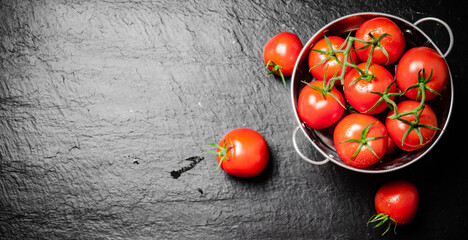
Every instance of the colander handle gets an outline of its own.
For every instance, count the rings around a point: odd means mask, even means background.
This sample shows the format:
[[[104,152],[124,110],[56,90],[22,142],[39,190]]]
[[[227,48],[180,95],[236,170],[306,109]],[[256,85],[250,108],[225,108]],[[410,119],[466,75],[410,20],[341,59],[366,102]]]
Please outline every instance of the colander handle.
[[[415,26],[423,22],[428,21],[434,21],[439,23],[445,27],[448,33],[450,40],[449,46],[448,47],[446,51],[443,55],[444,58],[448,56],[448,55],[451,51],[453,47],[454,42],[454,38],[453,33],[449,25],[443,21],[437,18],[433,17],[427,17],[418,20],[415,22],[414,23]]]
[[[297,144],[296,137],[297,133],[300,128],[300,126],[298,126],[293,132],[292,138],[293,144],[294,147],[296,151],[302,159],[309,163],[316,165],[321,165],[326,163],[329,162],[329,159],[327,158],[321,161],[316,161],[312,160],[307,157],[300,151],[298,146]]]

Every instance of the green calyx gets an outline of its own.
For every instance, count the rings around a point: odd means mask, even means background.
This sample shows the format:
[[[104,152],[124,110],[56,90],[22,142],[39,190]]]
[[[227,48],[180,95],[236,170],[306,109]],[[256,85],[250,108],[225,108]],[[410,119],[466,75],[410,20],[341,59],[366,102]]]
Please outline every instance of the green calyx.
[[[376,228],[381,226],[385,224],[387,224],[387,228],[386,229],[382,234],[382,236],[386,234],[389,230],[390,229],[392,224],[394,225],[394,233],[397,234],[396,231],[397,224],[396,220],[395,220],[388,215],[384,213],[380,213],[380,214],[373,215],[368,221],[367,224],[378,222],[373,228]]]
[[[322,96],[325,98],[329,95],[333,97],[345,110],[346,108],[346,107],[338,98],[335,94],[331,92],[331,91],[334,86],[332,84],[334,83],[332,82],[325,83],[328,82],[324,80],[323,82],[323,86],[322,87],[318,87],[309,83],[305,81],[301,81],[305,84],[306,84],[315,90],[321,92]]]
[[[426,105],[422,103],[421,105],[420,105],[416,108],[412,110],[400,113],[395,112],[394,116],[389,116],[389,118],[393,119],[397,119],[402,122],[408,125],[408,129],[405,132],[402,138],[402,145],[403,145],[406,138],[411,131],[414,131],[418,136],[420,141],[420,145],[424,144],[423,143],[423,138],[421,133],[419,129],[420,127],[424,127],[437,130],[441,130],[439,128],[429,125],[420,123],[420,118],[426,106]],[[415,120],[411,121],[407,120],[402,118],[402,117],[407,115],[413,115]]]
[[[222,146],[213,143],[208,145],[210,145],[216,147],[221,151],[204,151],[221,157],[217,167],[214,171],[217,171],[220,167],[224,159],[225,160],[229,160],[228,156],[227,155],[228,151],[233,147],[233,144],[232,143],[227,146],[226,147],[226,142],[224,141]]]
[[[369,68],[372,64],[372,55],[376,47],[379,47],[387,58],[387,63],[389,60],[389,56],[387,52],[380,42],[384,37],[391,36],[390,34],[386,33],[383,34],[378,37],[377,38],[372,35],[372,32],[368,32],[371,39],[370,41],[365,41],[360,39],[354,38],[352,40],[357,41],[365,44],[364,46],[360,48],[354,50],[357,51],[362,50],[367,48],[370,47],[369,55],[367,60],[366,65],[364,70],[362,70],[353,63],[348,65],[355,69],[359,72],[360,76],[352,81],[347,87],[347,88],[352,85],[356,82],[360,80],[364,80],[369,82],[376,78],[374,75],[368,73]]]
[[[369,36],[371,39],[370,41],[366,41],[358,39],[354,39],[357,41],[361,42],[365,44],[364,46],[358,49],[355,50],[357,51],[362,50],[367,48],[370,46],[371,48],[369,52],[368,61],[372,58],[372,55],[375,48],[378,47],[382,50],[382,52],[387,58],[387,64],[389,61],[389,57],[388,53],[384,47],[380,43],[382,39],[388,36],[392,36],[390,34],[386,33],[383,34],[376,38],[376,37],[372,35],[372,30],[370,33],[369,31]]]
[[[373,125],[377,123],[378,122],[374,122],[365,127],[361,132],[360,137],[360,139],[349,139],[341,142],[341,143],[346,142],[352,142],[359,143],[359,145],[358,147],[352,156],[348,161],[347,163],[357,156],[357,154],[361,151],[362,147],[366,146],[373,154],[375,156],[380,160],[380,158],[371,147],[368,143],[368,142],[379,139],[384,138],[384,136],[370,137],[369,139],[367,136],[370,129]]]
[[[395,84],[396,80],[393,80],[386,88],[384,91],[385,92],[378,92],[370,91],[370,93],[376,94],[380,96],[379,100],[370,108],[364,112],[362,113],[366,113],[370,111],[371,111],[377,107],[380,103],[385,101],[390,109],[394,110],[395,108],[396,110],[396,104],[392,99],[392,98],[403,95],[402,94],[402,93],[397,92],[395,93],[390,92],[390,89],[393,84]]]
[[[283,67],[277,64],[271,60],[269,60],[266,65],[267,68],[272,67],[272,69],[267,73],[268,75],[271,74],[278,72],[282,80],[285,87],[286,87],[286,82],[283,74],[281,70]]]
[[[312,48],[311,50],[317,52],[321,53],[328,56],[321,61],[315,65],[311,67],[311,69],[316,67],[333,58],[334,59],[336,60],[341,67],[343,67],[343,65],[337,56],[337,53],[343,53],[343,50],[342,50],[345,45],[347,41],[344,41],[342,45],[337,49],[334,49],[329,39],[325,36],[324,37],[328,45],[329,51],[324,51]]]
[[[414,109],[407,111],[399,113],[395,105],[394,108],[394,114],[393,114],[387,118],[393,119],[397,119],[402,122],[408,125],[408,128],[405,132],[402,138],[402,146],[404,143],[406,138],[411,131],[413,131],[417,134],[420,141],[420,145],[424,144],[423,143],[423,138],[419,128],[424,127],[436,130],[440,130],[439,128],[429,125],[420,123],[420,118],[426,106],[425,102],[426,98],[426,90],[434,93],[440,96],[440,94],[434,90],[428,87],[427,84],[431,79],[433,75],[433,69],[430,74],[426,79],[425,74],[425,68],[418,70],[418,82],[415,84],[407,88],[402,94],[404,94],[409,90],[414,88],[418,88],[418,92],[416,100],[420,102],[419,106]],[[413,115],[415,119],[411,121],[401,118],[408,115]]]
[[[418,92],[417,95],[416,100],[422,102],[422,104],[425,100],[425,96],[426,90],[435,94],[441,96],[438,92],[434,90],[427,86],[427,84],[432,78],[433,74],[433,70],[431,67],[431,71],[430,74],[426,79],[425,76],[425,69],[423,68],[418,71],[418,81],[416,84],[412,85],[405,90],[405,94],[408,90],[415,88],[418,88]]]
[[[360,74],[359,78],[354,80],[350,85],[355,82],[362,79],[362,80],[371,81],[376,77],[368,73],[369,68],[372,63],[372,55],[375,48],[379,47],[387,58],[387,62],[389,60],[389,56],[387,52],[380,42],[383,38],[391,35],[387,33],[383,34],[378,37],[374,37],[371,32],[369,34],[372,40],[368,41],[365,41],[351,36],[351,31],[341,46],[337,49],[333,49],[332,45],[326,36],[324,37],[328,44],[330,51],[324,51],[312,48],[311,50],[317,52],[324,54],[328,56],[320,62],[312,67],[311,69],[316,67],[325,62],[331,59],[335,59],[342,68],[342,70],[340,74],[331,78],[329,81],[333,83],[337,80],[341,81],[342,86],[344,84],[344,80],[346,73],[346,69],[348,66],[353,68],[357,70]],[[357,51],[362,50],[367,48],[370,47],[369,56],[368,60],[367,60],[365,69],[361,70],[352,60],[352,58],[350,62],[349,54],[353,51]],[[365,45],[359,49],[351,50],[351,48],[353,45],[354,41],[358,41],[364,43]],[[337,56],[338,53],[342,53],[344,56],[344,62],[340,61]]]

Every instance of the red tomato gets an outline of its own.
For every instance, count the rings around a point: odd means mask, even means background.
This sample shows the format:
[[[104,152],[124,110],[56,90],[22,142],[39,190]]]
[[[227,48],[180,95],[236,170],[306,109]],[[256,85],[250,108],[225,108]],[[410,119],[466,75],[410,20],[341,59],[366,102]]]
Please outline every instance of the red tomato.
[[[386,154],[388,155],[392,153],[396,150],[396,146],[392,139],[389,135],[387,135],[387,139],[388,143],[387,150]]]
[[[375,196],[375,207],[377,214],[372,217],[369,221],[369,223],[374,222],[380,222],[382,224],[388,223],[387,229],[384,234],[390,229],[391,225],[404,225],[412,221],[417,213],[419,202],[419,194],[417,188],[410,182],[403,180],[394,180],[383,185],[379,188]]]
[[[376,118],[369,115],[358,113],[352,113],[338,122],[334,132],[334,143],[336,151],[341,159],[348,164],[360,168],[364,168],[372,165],[378,162],[386,153],[388,144],[387,139],[387,131],[384,124]]]
[[[409,100],[401,102],[397,105],[397,112],[401,113],[409,111],[415,111],[419,117],[419,121],[416,117],[416,113],[403,116],[400,118],[392,119],[388,117],[395,113],[393,110],[388,113],[385,123],[389,134],[396,146],[406,151],[411,151],[419,149],[431,142],[437,131],[437,118],[433,110],[429,106],[425,104],[424,110],[421,113],[421,110],[416,111],[414,110],[420,106],[420,102]],[[421,133],[421,138],[418,136],[417,131]],[[410,122],[413,127],[404,121]]]
[[[300,119],[308,126],[314,129],[321,129],[329,127],[340,119],[344,112],[345,101],[341,93],[334,87],[324,96],[323,92],[316,89],[308,85],[301,90],[298,99],[298,104],[297,108]],[[308,84],[317,87],[315,88],[323,89],[323,81],[314,81]],[[338,101],[330,94],[333,94],[340,101]]]
[[[385,34],[390,34],[389,36],[385,36],[379,41],[379,45],[376,46],[372,54],[372,62],[382,65],[388,65],[397,61],[403,53],[405,46],[405,39],[403,34],[399,27],[394,22],[387,18],[383,17],[377,17],[366,21],[359,27],[355,35],[356,38],[366,41],[372,42],[373,40],[369,33],[376,39]],[[371,46],[356,52],[361,61],[367,62],[371,48]],[[366,46],[366,43],[358,41],[354,41],[354,46],[356,50]],[[388,58],[382,49],[382,46],[388,54]]]
[[[418,80],[423,80],[431,77],[426,84],[426,87],[439,93],[443,90],[447,83],[449,78],[449,73],[447,64],[443,57],[436,51],[427,47],[416,47],[407,51],[402,57],[397,65],[396,76],[398,86],[400,87],[402,91],[406,91],[411,86],[418,84]],[[409,99],[417,100],[419,89],[417,88],[413,88],[404,93]],[[426,89],[425,92],[425,100],[429,100],[434,98],[438,95]],[[421,69],[424,69],[424,76],[421,71],[422,79],[418,78]]]
[[[361,78],[361,74],[355,69],[351,70],[345,77],[344,86],[343,85],[345,97],[349,104],[359,112],[370,114],[376,114],[381,112],[387,108],[387,103],[382,99],[380,95],[372,92],[389,93],[396,93],[397,89],[396,84],[393,84],[393,76],[387,69],[377,64],[373,64],[369,66],[367,74],[375,77],[370,81],[363,79],[355,80]],[[357,65],[364,72],[367,63],[362,63]],[[373,106],[380,100],[380,102],[377,106]],[[390,96],[389,99],[394,99],[394,96]]]
[[[345,56],[343,53],[335,52],[337,50],[342,50],[346,49],[347,44],[344,46],[345,39],[335,36],[331,36],[326,38],[330,41],[330,45],[325,38],[324,38],[315,43],[311,50],[309,54],[309,65],[310,71],[314,78],[318,80],[323,80],[326,72],[326,79],[327,81],[335,75],[339,77],[342,71],[342,66],[345,62]],[[357,63],[358,59],[353,47],[351,47],[350,53],[348,57],[348,62],[353,61],[351,62]],[[348,66],[346,69],[346,73],[352,68]],[[336,81],[336,83],[340,83],[340,81]],[[313,50],[323,51],[319,52]],[[326,52],[330,54],[321,53]]]
[[[229,131],[221,140],[218,145],[211,144],[218,147],[217,152],[209,152],[216,154],[219,166],[227,173],[233,176],[242,177],[252,177],[261,173],[265,168],[269,159],[269,152],[267,143],[261,134],[251,129],[245,128],[240,128]]]
[[[303,47],[301,41],[295,34],[287,32],[281,32],[273,37],[268,41],[264,47],[263,52],[263,57],[265,65],[267,65],[271,72],[274,68],[273,63],[281,68],[273,72],[279,76],[289,76],[292,74],[297,58],[301,51]]]

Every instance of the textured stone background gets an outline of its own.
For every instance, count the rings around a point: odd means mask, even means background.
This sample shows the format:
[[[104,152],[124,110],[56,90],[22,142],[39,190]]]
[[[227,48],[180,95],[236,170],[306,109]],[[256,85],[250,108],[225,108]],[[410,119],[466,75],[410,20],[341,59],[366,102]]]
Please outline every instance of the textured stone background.
[[[463,123],[466,118],[465,108],[467,35],[465,10],[445,1],[293,1],[64,1],[31,1],[1,0],[0,10],[0,239],[391,239],[461,239],[468,225],[466,200],[468,196],[467,165],[462,142],[455,138],[467,133]],[[443,19],[453,28],[456,44],[448,59],[455,86],[455,103],[451,123],[439,144],[419,162],[399,171],[381,175],[369,175],[351,172],[334,165],[312,166],[301,160],[292,147],[291,134],[296,125],[289,94],[279,79],[265,73],[262,60],[262,47],[270,37],[282,31],[295,32],[304,43],[325,24],[341,16],[363,11],[375,11],[393,14],[413,22],[423,17],[433,16]],[[229,129],[247,127],[257,130],[265,137],[270,147],[271,161],[266,171],[254,179],[233,178],[221,171],[215,172],[216,159],[203,151],[211,148],[206,144],[217,142]],[[409,179],[419,187],[421,196],[420,210],[414,222],[398,229],[398,235],[380,236],[381,231],[366,226],[366,222],[373,213],[373,197],[379,185],[397,178]],[[444,52],[448,40],[445,30],[435,24],[421,24]],[[193,156],[204,157],[202,161],[175,180],[169,173],[190,164],[186,159]],[[303,137],[299,144],[308,156],[322,158]]]

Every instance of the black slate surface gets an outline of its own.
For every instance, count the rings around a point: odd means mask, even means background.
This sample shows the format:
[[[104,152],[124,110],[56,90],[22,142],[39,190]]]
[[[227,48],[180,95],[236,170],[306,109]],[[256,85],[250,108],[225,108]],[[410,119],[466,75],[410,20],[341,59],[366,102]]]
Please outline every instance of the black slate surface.
[[[163,1],[2,1],[0,9],[0,239],[463,239],[468,226],[465,140],[466,98],[466,14],[464,9],[447,1]],[[278,77],[266,75],[262,60],[262,47],[270,37],[282,31],[295,32],[304,43],[325,24],[341,16],[366,11],[390,13],[413,22],[424,17],[435,16],[448,23],[454,32],[455,47],[447,58],[455,86],[454,109],[449,127],[436,147],[420,161],[396,172],[374,175],[351,172],[331,163],[321,166],[312,166],[301,160],[292,147],[291,135],[296,125],[289,94]],[[268,142],[271,154],[270,163],[264,173],[252,179],[233,178],[221,171],[214,172],[216,159],[205,152],[227,132],[237,127],[247,127],[259,131]],[[365,225],[373,211],[373,196],[381,184],[397,178],[410,180],[419,188],[421,200],[419,213],[412,223],[398,229],[398,235],[379,236],[381,232]],[[444,28],[433,23],[420,24],[444,52],[449,42]],[[318,160],[322,158],[303,137],[299,137],[300,146],[307,155]]]

